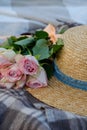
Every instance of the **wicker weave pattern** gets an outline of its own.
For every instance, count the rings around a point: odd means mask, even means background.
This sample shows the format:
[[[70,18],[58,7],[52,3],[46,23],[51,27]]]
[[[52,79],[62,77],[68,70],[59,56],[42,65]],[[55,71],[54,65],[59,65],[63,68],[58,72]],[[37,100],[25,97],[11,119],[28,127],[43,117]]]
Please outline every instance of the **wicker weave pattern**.
[[[73,89],[72,87],[65,85],[62,83],[58,81],[57,80],[54,76],[49,82],[49,86],[47,88],[35,89],[31,90],[33,89],[28,89],[29,92],[41,101],[45,102],[45,103],[57,108],[71,112],[75,113],[76,114],[87,116],[87,92],[85,91],[84,91],[77,89]]]

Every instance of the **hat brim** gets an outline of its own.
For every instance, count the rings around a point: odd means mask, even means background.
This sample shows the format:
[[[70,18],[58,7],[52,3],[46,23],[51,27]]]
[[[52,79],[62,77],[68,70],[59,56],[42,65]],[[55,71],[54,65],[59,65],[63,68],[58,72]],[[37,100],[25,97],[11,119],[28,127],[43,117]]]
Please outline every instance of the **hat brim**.
[[[71,87],[64,84],[56,79],[57,78],[53,76],[50,80],[47,87],[46,87],[35,89],[28,88],[27,91],[33,95],[34,97],[47,104],[56,108],[61,109],[65,111],[67,111],[77,114],[84,116],[87,116],[87,91],[85,91]]]

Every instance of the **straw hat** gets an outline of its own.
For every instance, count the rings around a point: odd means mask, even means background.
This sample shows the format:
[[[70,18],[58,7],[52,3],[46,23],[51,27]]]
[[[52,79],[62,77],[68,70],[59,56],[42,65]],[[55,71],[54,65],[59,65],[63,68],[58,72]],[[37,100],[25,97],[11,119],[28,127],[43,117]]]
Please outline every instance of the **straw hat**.
[[[87,116],[87,26],[85,25],[83,26],[79,26],[68,29],[62,36],[61,38],[62,38],[64,42],[64,46],[63,48],[57,56],[57,57],[54,62],[54,75],[49,82],[47,87],[43,88],[35,89],[28,88],[27,90],[35,97],[41,101],[47,104],[60,109],[67,111],[72,112],[76,114]]]

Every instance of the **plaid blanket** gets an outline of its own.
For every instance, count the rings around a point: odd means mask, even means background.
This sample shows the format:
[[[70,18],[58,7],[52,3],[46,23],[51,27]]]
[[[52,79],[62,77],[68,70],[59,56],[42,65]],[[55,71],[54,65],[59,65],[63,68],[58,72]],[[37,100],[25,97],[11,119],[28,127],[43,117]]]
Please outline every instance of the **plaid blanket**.
[[[0,130],[87,130],[87,117],[84,117],[67,112],[54,108],[51,107],[39,101],[26,91],[24,90],[17,90],[9,89],[11,90],[5,89],[1,89],[0,87]]]

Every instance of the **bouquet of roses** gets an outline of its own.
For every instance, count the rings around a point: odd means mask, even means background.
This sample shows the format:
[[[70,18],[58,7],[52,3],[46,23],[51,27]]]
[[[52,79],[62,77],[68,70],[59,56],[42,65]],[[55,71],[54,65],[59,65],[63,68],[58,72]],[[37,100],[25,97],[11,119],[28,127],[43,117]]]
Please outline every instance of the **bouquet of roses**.
[[[31,35],[25,35],[18,37],[12,36],[7,39],[0,47],[0,85],[1,87],[14,88],[22,88],[25,86],[33,88],[45,87],[46,85],[47,87],[48,79],[50,79],[53,74],[52,58],[53,59],[54,59],[56,54],[60,49],[63,45],[63,43],[62,39],[58,38],[60,37],[60,34],[56,34],[55,29],[52,25],[48,25],[44,30],[40,30]]]

